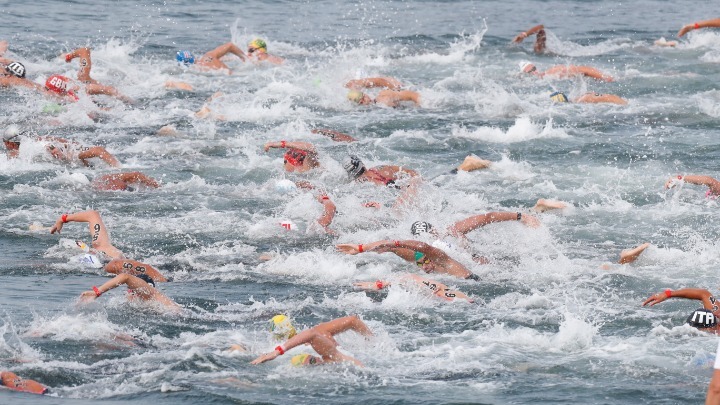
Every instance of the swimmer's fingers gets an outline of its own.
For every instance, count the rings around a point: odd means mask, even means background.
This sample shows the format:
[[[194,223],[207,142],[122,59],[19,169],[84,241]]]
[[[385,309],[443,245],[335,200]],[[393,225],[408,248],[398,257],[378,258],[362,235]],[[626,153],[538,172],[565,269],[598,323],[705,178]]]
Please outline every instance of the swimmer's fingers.
[[[80,301],[84,303],[88,303],[93,301],[97,298],[97,294],[93,291],[84,291],[80,296]]]
[[[683,26],[676,36],[681,37],[685,35],[685,34],[693,28],[694,27],[690,25],[685,25],[687,26]]]
[[[267,152],[268,152],[270,148],[274,147],[273,144],[273,142],[268,142],[264,144],[264,151]]]
[[[665,295],[661,293],[659,293],[651,296],[643,302],[643,306],[644,306],[648,305],[653,306],[665,300]]]
[[[521,221],[524,225],[532,228],[536,228],[540,227],[541,224],[538,218],[534,216],[526,214],[522,216]]]
[[[342,253],[348,254],[351,255],[355,255],[359,253],[358,245],[350,244],[340,244],[336,245],[336,250]]]
[[[527,34],[524,32],[522,32],[516,36],[513,40],[512,42],[516,43],[520,43],[521,42],[526,38],[527,38]]]
[[[353,286],[359,289],[368,290],[378,290],[376,282],[356,282],[352,284],[354,285]]]
[[[59,234],[63,226],[63,222],[62,220],[58,220],[53,226],[50,230],[50,233],[53,234],[57,232]]]
[[[272,352],[263,354],[251,362],[251,364],[256,365],[275,359],[279,354],[276,350]]]

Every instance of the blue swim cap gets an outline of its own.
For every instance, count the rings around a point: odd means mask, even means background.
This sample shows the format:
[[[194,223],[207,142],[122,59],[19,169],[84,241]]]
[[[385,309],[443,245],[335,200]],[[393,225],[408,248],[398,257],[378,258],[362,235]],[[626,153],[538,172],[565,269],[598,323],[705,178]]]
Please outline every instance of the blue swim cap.
[[[188,64],[194,64],[194,57],[192,53],[188,51],[178,51],[176,55],[176,59],[179,63]]]

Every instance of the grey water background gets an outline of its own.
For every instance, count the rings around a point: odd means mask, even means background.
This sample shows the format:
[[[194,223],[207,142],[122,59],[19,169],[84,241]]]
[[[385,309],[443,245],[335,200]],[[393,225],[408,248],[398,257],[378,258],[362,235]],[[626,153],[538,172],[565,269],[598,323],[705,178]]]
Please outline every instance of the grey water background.
[[[144,4],[104,2],[4,2],[0,11],[11,54],[27,65],[29,78],[41,82],[53,72],[74,76],[75,67],[57,56],[79,46],[93,47],[94,77],[139,100],[132,108],[102,99],[110,108],[97,123],[84,115],[96,107],[81,103],[55,118],[38,113],[48,101],[34,94],[3,89],[2,124],[18,123],[89,144],[103,144],[121,160],[126,170],[140,170],[164,182],[162,189],[133,193],[92,191],[87,182],[109,168],[65,166],[43,159],[41,150],[26,149],[18,161],[0,157],[0,286],[0,367],[48,384],[56,396],[44,398],[0,391],[0,403],[212,403],[697,403],[703,400],[717,339],[681,325],[696,303],[673,299],[650,309],[639,306],[646,297],[665,288],[698,287],[717,292],[717,204],[695,185],[663,191],[664,180],[679,173],[718,176],[718,145],[720,33],[708,30],[691,33],[676,50],[652,46],[661,35],[671,40],[683,24],[716,16],[713,3],[553,1],[173,2]],[[409,238],[409,225],[420,217],[441,228],[475,213],[497,210],[526,211],[540,197],[572,202],[573,208],[559,214],[543,214],[541,230],[529,230],[518,224],[496,224],[471,233],[472,249],[491,258],[489,266],[474,265],[465,251],[454,253],[483,279],[480,283],[437,277],[475,297],[478,305],[444,304],[415,291],[392,287],[386,295],[355,292],[350,283],[416,270],[389,255],[341,256],[331,248],[336,243],[361,243],[384,238]],[[117,246],[175,278],[161,290],[188,309],[182,317],[164,316],[126,302],[121,291],[113,291],[88,307],[75,304],[80,293],[108,278],[68,261],[76,252],[61,248],[57,236],[27,230],[32,221],[50,226],[62,213],[93,208],[101,212]],[[358,313],[378,335],[370,343],[349,333],[338,340],[368,367],[292,368],[284,358],[256,367],[248,361],[275,346],[266,332],[267,318],[287,312],[301,328],[350,313]],[[282,139],[311,141],[319,147],[324,170],[307,178],[326,188],[338,205],[337,238],[324,237],[311,224],[321,211],[309,193],[279,194],[273,184],[284,176],[278,152],[262,153],[263,143]],[[396,196],[390,191],[346,184],[340,162],[349,153],[359,154],[369,164],[404,164],[428,178],[415,207],[401,212],[361,208],[362,201],[375,200],[390,205]],[[197,73],[175,66],[174,51],[187,48],[198,54],[232,39],[242,46],[258,35],[267,41],[270,51],[288,59],[284,67],[246,66],[231,60],[232,76]],[[342,84],[359,72],[367,75],[393,75],[422,93],[424,107],[393,110],[350,106]],[[518,74],[520,60],[532,60],[542,69],[561,63],[588,64],[614,75],[616,82],[535,80]],[[553,90],[611,92],[629,99],[629,106],[550,105],[548,95]],[[520,47],[508,43],[518,32],[544,22],[553,55],[534,56],[529,38]],[[619,251],[648,240],[654,244],[634,265],[601,270],[602,263],[616,261]],[[489,171],[444,175],[470,152],[497,162]],[[328,127],[354,134],[359,144],[338,144],[309,133],[314,127]],[[226,95],[210,104],[226,121],[200,120],[192,115],[219,89]],[[170,79],[191,82],[195,93],[167,92],[161,84]],[[85,227],[68,223],[60,237],[88,240]],[[174,124],[182,135],[158,138],[154,131],[166,124]],[[245,343],[250,353],[230,355],[224,350],[232,343]],[[290,218],[300,230],[287,233],[276,223]],[[118,334],[137,337],[136,347],[115,340]],[[269,262],[258,261],[259,253],[270,251],[277,256]]]

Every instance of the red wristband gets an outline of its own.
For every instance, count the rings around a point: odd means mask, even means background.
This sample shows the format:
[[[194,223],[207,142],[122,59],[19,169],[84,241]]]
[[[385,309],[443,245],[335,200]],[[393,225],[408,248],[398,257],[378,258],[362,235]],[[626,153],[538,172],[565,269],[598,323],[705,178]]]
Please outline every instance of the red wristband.
[[[283,140],[281,142],[281,148],[286,148],[286,142],[287,141]]]
[[[677,176],[678,180],[682,180],[683,179],[682,175],[679,175]]]
[[[395,247],[400,247],[400,242],[397,240],[394,241]]]
[[[61,216],[61,219],[63,223],[67,223],[69,221],[67,220],[68,214],[66,213]]]
[[[664,292],[667,298],[673,297],[672,296],[672,290],[668,289],[667,288]]]
[[[381,280],[377,280],[376,282],[376,286],[378,290],[379,290],[383,289],[384,285],[382,281]]]
[[[694,25],[694,29],[698,29],[700,28],[698,23],[696,22]]]
[[[280,355],[284,355],[285,354],[285,350],[283,349],[282,345],[280,345],[278,346],[274,349],[280,353]]]
[[[364,245],[360,244],[359,243],[358,248],[359,253],[365,252],[364,251],[363,246]]]
[[[100,297],[102,295],[102,291],[101,293],[97,286],[93,286],[92,288],[96,295],[96,297]]]
[[[329,200],[329,197],[326,195],[324,195],[320,198],[323,200]]]
[[[69,63],[72,59],[72,55],[70,54],[66,54],[65,57],[65,61]]]

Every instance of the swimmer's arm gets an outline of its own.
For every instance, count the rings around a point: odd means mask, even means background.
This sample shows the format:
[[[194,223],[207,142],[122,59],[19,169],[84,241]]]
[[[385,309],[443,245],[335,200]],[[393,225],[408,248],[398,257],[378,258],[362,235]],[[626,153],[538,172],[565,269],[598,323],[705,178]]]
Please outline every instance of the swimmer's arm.
[[[285,142],[281,141],[279,142],[269,142],[264,145],[265,152],[269,151],[269,149],[274,148],[291,148],[306,151],[313,154],[317,154],[317,150],[311,143],[305,142]]]
[[[510,221],[518,221],[518,212],[493,212],[485,214],[473,216],[457,222],[447,230],[454,236],[459,236],[464,235],[478,228],[492,223]],[[532,227],[537,227],[539,224],[539,220],[534,216],[527,214],[521,215],[520,221],[527,226]]]
[[[134,291],[134,293],[144,299],[151,299],[153,296],[153,291],[151,286],[143,280],[134,276],[127,274],[121,274],[116,276],[112,279],[106,282],[97,288],[100,294],[104,294],[104,293],[125,284]],[[81,297],[85,301],[97,299],[100,296],[93,290],[82,292]]]
[[[539,31],[543,29],[544,29],[544,25],[541,24],[534,27],[517,35],[513,40],[513,42],[518,43],[523,41],[527,37],[535,34]]]
[[[398,92],[397,96],[399,101],[409,101],[414,102],[416,106],[420,106],[420,95],[418,92],[407,90],[403,90]]]
[[[344,254],[355,255],[360,253],[374,251],[372,252],[380,253],[391,252],[408,261],[414,261],[414,251],[410,249],[396,247],[393,241],[387,240],[389,241],[380,241],[367,244],[340,244],[336,245],[336,250]]]
[[[316,333],[313,329],[309,329],[299,333],[287,341],[282,345],[283,351],[284,352],[291,350],[293,348],[303,344],[308,343],[315,337]],[[251,364],[255,365],[263,363],[269,361],[273,360],[282,354],[279,350],[276,349],[271,352],[263,354],[251,362]]]
[[[710,187],[714,194],[720,192],[720,181],[717,180],[710,176],[702,175],[687,175],[685,176],[680,176],[682,180],[690,184],[703,185]],[[675,179],[673,177],[666,182],[666,188],[668,188],[671,181]]]
[[[89,228],[92,240],[92,246],[95,248],[102,248],[107,246],[111,246],[109,235],[99,213],[94,210],[87,211],[71,214],[67,214],[66,221],[69,222],[86,222],[89,224]],[[56,222],[50,231],[51,234],[60,233],[64,223],[62,215]]]
[[[357,79],[351,80],[345,84],[345,87],[357,90],[360,90],[364,88],[385,88],[393,90],[399,90],[403,86],[397,79],[385,77],[375,77],[373,78],[369,78]]]
[[[153,188],[159,188],[160,184],[152,178],[140,172],[131,172],[129,173],[121,173],[120,178],[124,181],[128,183],[140,183]]]
[[[336,211],[336,206],[329,198],[326,194],[322,194],[317,197],[318,201],[323,205],[323,213],[317,221],[325,230],[328,234],[334,234],[334,232],[328,228],[334,218]]]
[[[357,282],[353,283],[354,287],[364,290],[381,290],[391,285],[391,282],[384,280],[378,280],[373,282]]]
[[[683,26],[676,36],[681,37],[691,30],[703,28],[716,28],[720,27],[720,18],[716,18],[718,19],[713,19],[709,20],[701,21]]]
[[[612,76],[606,75],[597,69],[587,66],[575,66],[575,71],[587,77],[593,78],[599,80],[610,82],[613,82],[614,80]]]
[[[351,136],[347,134],[332,130],[328,129],[312,129],[311,133],[325,136],[337,142],[354,142],[357,140]]]
[[[705,289],[689,288],[683,288],[685,289],[673,290],[666,290],[670,292],[670,297],[663,291],[652,295],[642,303],[644,307],[648,305],[653,306],[670,298],[681,298],[702,301],[704,308],[713,311],[717,311],[718,308],[715,299],[709,291]]]
[[[720,405],[720,369],[714,369],[712,377],[708,387],[705,404],[708,405]]]

